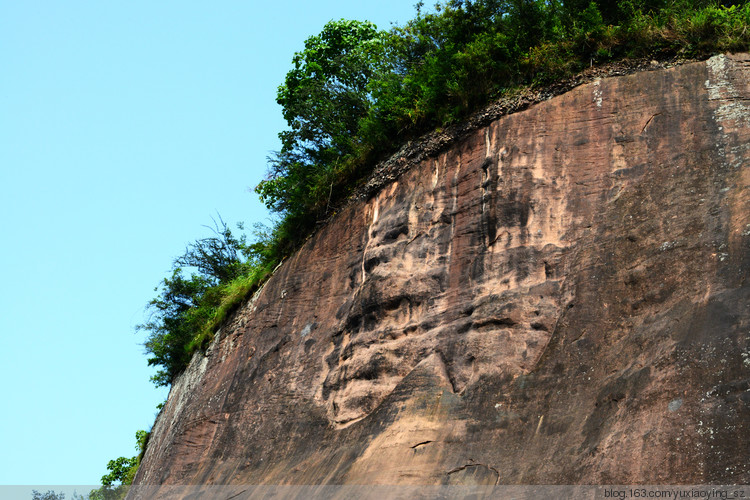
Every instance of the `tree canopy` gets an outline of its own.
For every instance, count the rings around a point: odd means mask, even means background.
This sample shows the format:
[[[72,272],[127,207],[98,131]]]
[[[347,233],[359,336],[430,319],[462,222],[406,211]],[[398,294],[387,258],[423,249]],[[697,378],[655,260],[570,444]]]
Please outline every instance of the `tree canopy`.
[[[270,159],[270,174],[268,179],[260,183],[256,190],[264,202],[275,211],[294,213],[307,211],[319,214],[325,211],[322,202],[328,192],[325,188],[335,181],[339,159],[351,155],[356,149],[359,123],[368,112],[371,102],[368,85],[382,56],[383,40],[373,23],[348,20],[327,22],[320,34],[306,39],[304,50],[293,56],[293,69],[288,72],[284,83],[278,89],[277,101],[282,107],[289,129],[278,133],[283,148]]]
[[[140,430],[135,433],[136,443],[135,448],[138,453],[137,455],[129,458],[125,457],[119,457],[108,462],[107,467],[108,473],[101,477],[102,487],[92,490],[88,496],[89,500],[121,500],[126,497],[128,490],[128,486],[132,484],[134,478],[145,452],[150,435],[148,431]]]
[[[218,222],[214,221],[213,236],[199,239],[187,246],[184,254],[174,260],[171,276],[163,279],[160,287],[156,289],[161,294],[149,302],[150,316],[148,321],[136,328],[149,332],[145,344],[146,350],[151,356],[148,360],[149,365],[161,367],[152,380],[158,385],[169,385],[188,363],[192,354],[191,344],[215,315],[221,303],[226,285],[249,272],[251,264],[248,258],[248,249],[243,238],[236,238],[220,217]],[[189,276],[185,276],[184,268],[195,269]]]
[[[293,55],[292,66],[276,97],[289,127],[280,133],[282,149],[270,158],[267,178],[255,188],[267,206],[282,216],[271,237],[265,242],[278,257],[289,254],[321,219],[333,212],[378,160],[395,151],[400,144],[436,127],[456,122],[487,102],[523,85],[545,85],[594,64],[631,57],[702,57],[718,51],[747,49],[750,38],[750,7],[746,1],[663,0],[448,0],[426,14],[418,3],[415,19],[384,32],[367,22],[343,20],[327,22],[320,34],[308,38],[303,50]]]

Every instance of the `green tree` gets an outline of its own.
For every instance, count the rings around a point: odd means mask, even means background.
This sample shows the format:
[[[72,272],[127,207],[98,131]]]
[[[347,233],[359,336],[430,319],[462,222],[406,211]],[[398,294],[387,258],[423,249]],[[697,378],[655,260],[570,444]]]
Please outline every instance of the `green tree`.
[[[117,459],[111,460],[107,463],[107,468],[110,472],[102,477],[102,484],[105,486],[112,486],[114,483],[127,484],[129,480],[131,482],[138,464],[138,457],[133,457],[129,458],[123,457],[118,457]]]
[[[101,477],[102,487],[91,491],[89,494],[89,500],[119,500],[125,498],[127,491],[127,486],[131,485],[145,452],[150,433],[144,430],[140,430],[135,433],[137,455],[131,458],[121,457],[109,461],[107,465],[108,473]]]
[[[211,230],[215,233],[211,237],[200,239],[187,246],[185,253],[174,261],[171,276],[163,279],[161,286],[155,289],[161,293],[147,304],[151,312],[147,322],[137,326],[137,330],[148,331],[148,337],[144,345],[149,356],[148,364],[160,368],[151,379],[159,386],[167,386],[189,363],[192,353],[188,347],[201,330],[221,301],[221,287],[249,271],[248,251],[244,238],[236,238],[220,217]],[[183,274],[185,266],[196,270],[187,277]]]
[[[189,313],[199,305],[211,286],[210,281],[203,276],[194,273],[188,278],[184,278],[182,268],[177,267],[173,269],[172,276],[163,279],[159,296],[148,303],[152,313],[147,322],[137,326],[137,330],[145,330],[149,332],[145,345],[146,351],[149,355],[148,365],[160,367],[152,379],[158,386],[167,386],[188,364],[190,357],[187,347],[193,337]]]
[[[419,4],[416,17],[403,26],[394,28],[387,39],[387,64],[381,64],[390,71],[382,74],[371,84],[376,105],[372,107],[365,130],[386,131],[380,135],[372,134],[366,139],[392,143],[401,138],[417,135],[431,128],[453,122],[491,98],[498,89],[513,83],[525,50],[545,33],[546,3],[526,0],[451,0],[443,4],[437,4],[435,12],[423,14]]]
[[[289,128],[279,134],[282,144],[281,150],[270,159],[269,177],[255,188],[262,200],[271,210],[297,216],[320,216],[326,212],[342,158],[352,155],[356,151],[359,123],[371,105],[368,85],[382,56],[382,35],[372,23],[341,19],[327,23],[321,33],[306,40],[304,50],[294,54],[292,70],[287,73],[284,84],[279,87],[277,99]]]
[[[296,150],[311,155],[313,160],[327,161],[326,154],[346,154],[352,151],[351,137],[357,132],[358,120],[366,111],[368,106],[367,85],[382,51],[381,41],[376,26],[372,23],[341,19],[327,23],[320,34],[306,39],[304,51],[294,54],[293,69],[287,73],[285,81],[278,89],[277,102],[283,107],[283,115],[291,130],[281,134],[283,150]]]

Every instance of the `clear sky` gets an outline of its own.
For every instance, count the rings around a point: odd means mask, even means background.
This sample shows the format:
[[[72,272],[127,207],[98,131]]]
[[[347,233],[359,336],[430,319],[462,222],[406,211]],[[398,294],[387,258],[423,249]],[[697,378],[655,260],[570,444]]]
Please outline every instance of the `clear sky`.
[[[3,345],[0,375],[3,381],[0,415],[0,484],[98,484],[109,459],[135,455],[135,431],[149,428],[167,391],[153,387],[143,348],[144,334],[135,334],[134,326],[145,320],[145,305],[155,294],[154,290],[188,242],[210,234],[204,227],[218,211],[227,223],[265,221],[268,216],[251,189],[263,178],[268,154],[279,147],[276,135],[285,126],[274,94],[305,38],[318,33],[329,19],[369,19],[382,28],[404,23],[414,15],[413,0],[316,1],[286,0],[267,1],[25,0],[0,0],[0,260],[4,269],[0,291],[0,337]]]

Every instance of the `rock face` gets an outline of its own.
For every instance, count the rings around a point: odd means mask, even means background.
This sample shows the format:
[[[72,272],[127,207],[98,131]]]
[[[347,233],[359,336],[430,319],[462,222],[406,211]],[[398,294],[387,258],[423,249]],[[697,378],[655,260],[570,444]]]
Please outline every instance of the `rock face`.
[[[750,136],[750,55],[734,55],[657,71],[595,81],[477,129],[437,155],[420,163],[368,200],[350,204],[288,260],[218,334],[207,355],[198,355],[174,386],[155,427],[135,484],[581,484],[750,483]]]

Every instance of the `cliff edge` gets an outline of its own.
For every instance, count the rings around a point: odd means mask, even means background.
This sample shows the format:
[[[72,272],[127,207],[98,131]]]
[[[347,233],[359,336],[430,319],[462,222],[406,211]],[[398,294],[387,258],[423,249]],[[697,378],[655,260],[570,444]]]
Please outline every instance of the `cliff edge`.
[[[175,384],[155,426],[134,484],[651,484],[750,483],[750,135],[750,55],[720,55],[703,62],[594,81],[478,128],[436,155],[423,160],[368,199],[351,203],[312,237],[218,333],[207,353],[197,355]]]

